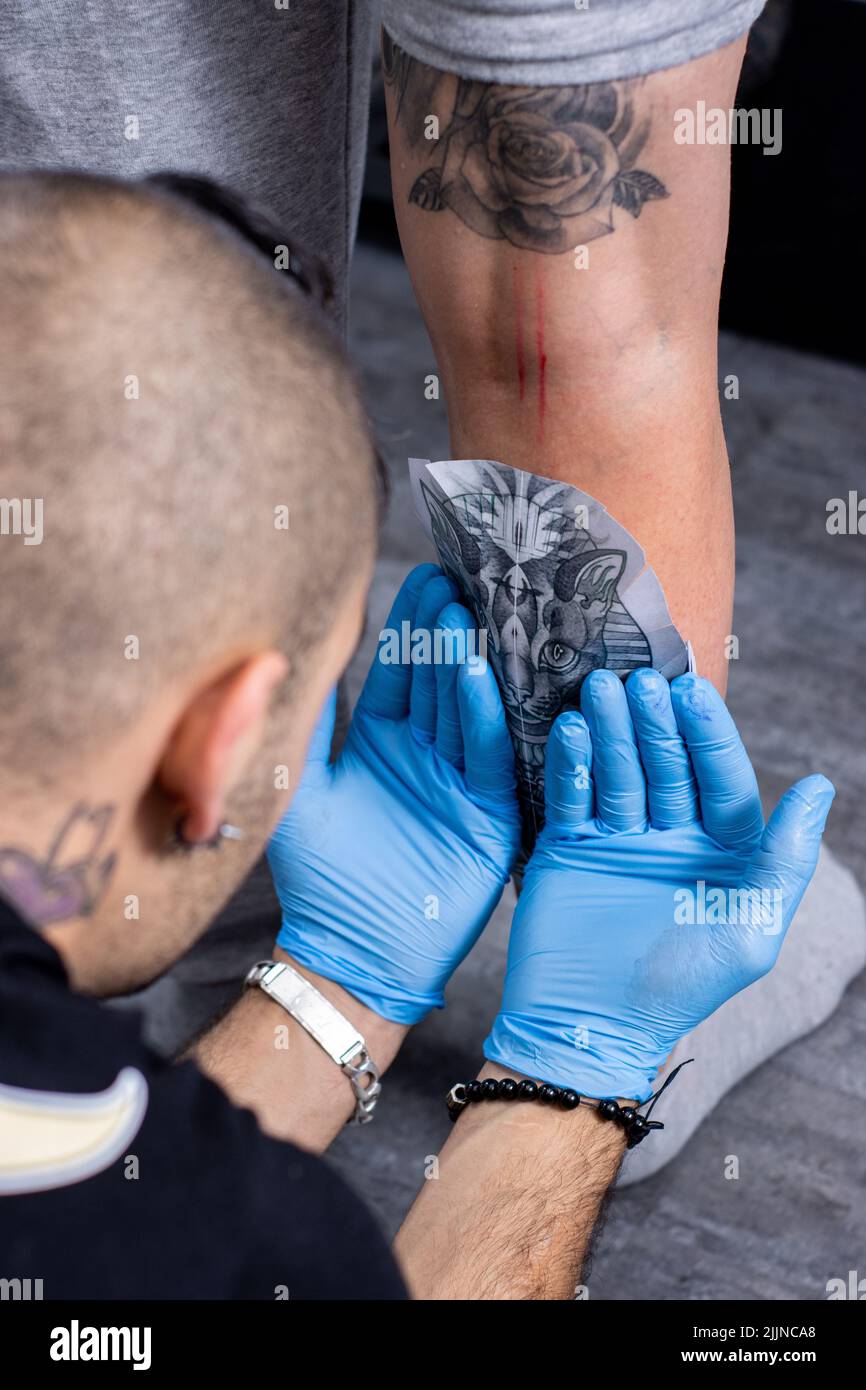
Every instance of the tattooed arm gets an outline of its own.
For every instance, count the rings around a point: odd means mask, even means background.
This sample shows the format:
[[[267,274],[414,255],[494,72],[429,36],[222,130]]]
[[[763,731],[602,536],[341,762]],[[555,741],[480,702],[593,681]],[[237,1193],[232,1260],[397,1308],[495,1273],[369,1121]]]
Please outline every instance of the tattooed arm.
[[[726,146],[678,144],[673,113],[703,100],[708,108],[732,106],[745,40],[683,66],[638,79],[570,87],[512,87],[445,74],[407,55],[385,33],[383,43],[395,205],[406,260],[432,340],[447,404],[453,457],[484,457],[573,483],[594,496],[639,540],[662,582],[674,621],[694,645],[699,669],[725,688],[724,638],[730,631],[733,572],[733,529],[728,465],[718,406],[716,345],[718,298],[727,228],[729,160]]]

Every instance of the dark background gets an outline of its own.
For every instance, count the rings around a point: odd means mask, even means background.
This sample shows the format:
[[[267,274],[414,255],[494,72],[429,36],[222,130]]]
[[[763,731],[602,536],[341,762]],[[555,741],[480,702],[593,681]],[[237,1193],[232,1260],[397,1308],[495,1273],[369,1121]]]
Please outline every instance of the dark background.
[[[863,117],[866,43],[866,5],[848,0],[773,0],[752,32],[737,105],[783,109],[783,144],[779,156],[764,156],[757,146],[735,146],[732,151],[732,219],[721,307],[721,325],[752,336],[858,362],[866,361],[861,289],[866,238],[866,192],[864,188]]]

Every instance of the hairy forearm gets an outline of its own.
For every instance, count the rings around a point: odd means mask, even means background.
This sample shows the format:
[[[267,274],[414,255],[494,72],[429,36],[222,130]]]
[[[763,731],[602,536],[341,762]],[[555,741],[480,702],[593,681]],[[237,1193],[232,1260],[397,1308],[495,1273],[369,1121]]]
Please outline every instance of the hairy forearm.
[[[328,1147],[354,1111],[355,1099],[348,1079],[312,1037],[288,1013],[258,989],[250,989],[221,1022],[199,1041],[192,1053],[202,1070],[220,1085],[234,1103],[254,1111],[263,1131],[319,1153]],[[392,1063],[408,1029],[381,1018],[336,984],[299,965],[294,966],[363,1034],[370,1055],[381,1072]],[[295,964],[285,952],[277,948],[272,958]]]
[[[626,1144],[620,1128],[599,1119],[589,1107],[565,1112],[535,1102],[485,1101],[469,1105],[456,1123],[440,1155],[437,1173],[429,1178],[397,1236],[395,1248],[413,1295],[420,1300],[566,1300],[574,1297],[602,1201],[619,1168]],[[500,1078],[510,1073],[488,1062],[479,1075]]]

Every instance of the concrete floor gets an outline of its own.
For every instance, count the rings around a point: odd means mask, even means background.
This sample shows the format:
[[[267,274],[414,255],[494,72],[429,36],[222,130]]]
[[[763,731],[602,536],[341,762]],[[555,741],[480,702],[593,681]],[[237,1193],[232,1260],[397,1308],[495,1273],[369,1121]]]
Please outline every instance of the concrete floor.
[[[838,786],[827,842],[864,884],[866,880],[866,733],[862,682],[866,669],[863,537],[827,535],[826,500],[866,486],[863,445],[866,374],[853,368],[725,335],[719,374],[739,376],[740,400],[723,403],[734,478],[738,533],[738,574],[734,629],[740,641],[740,661],[732,663],[730,702],[769,800],[806,771],[822,769]],[[829,1022],[752,1073],[718,1106],[677,1159],[655,1177],[615,1196],[595,1255],[590,1296],[607,1299],[823,1299],[828,1278],[866,1275],[866,975],[859,976]],[[394,1231],[422,1180],[426,1155],[436,1153],[448,1130],[443,1094],[458,1076],[473,1074],[499,995],[511,905],[507,901],[451,985],[448,1009],[415,1029],[391,1074],[374,1126],[345,1132],[331,1151],[334,1161]],[[443,404],[424,400],[424,378],[436,365],[402,263],[387,253],[360,246],[354,265],[351,345],[362,370],[394,487],[364,642],[349,679],[356,695],[392,596],[410,565],[433,556],[412,509],[405,464],[408,455],[446,459],[449,449]],[[740,1158],[740,1180],[724,1179],[724,1158],[732,1152]]]

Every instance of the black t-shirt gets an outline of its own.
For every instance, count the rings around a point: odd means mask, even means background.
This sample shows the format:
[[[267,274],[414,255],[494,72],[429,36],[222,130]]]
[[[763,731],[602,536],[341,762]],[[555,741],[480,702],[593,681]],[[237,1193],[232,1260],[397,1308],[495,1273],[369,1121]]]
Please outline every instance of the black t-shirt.
[[[42,1279],[42,1298],[401,1299],[407,1293],[386,1243],[367,1210],[323,1160],[263,1135],[251,1113],[237,1108],[190,1061],[171,1066],[146,1047],[134,1016],[71,993],[58,953],[0,899],[0,1272],[6,1279]]]

